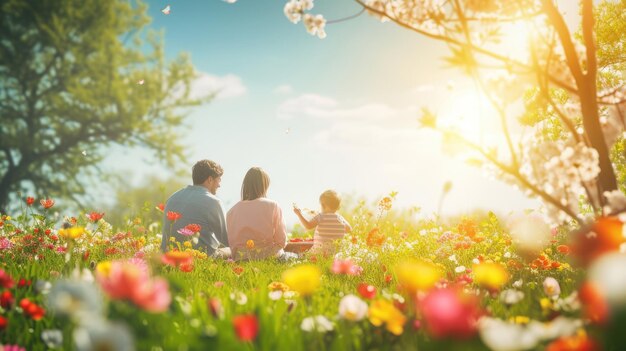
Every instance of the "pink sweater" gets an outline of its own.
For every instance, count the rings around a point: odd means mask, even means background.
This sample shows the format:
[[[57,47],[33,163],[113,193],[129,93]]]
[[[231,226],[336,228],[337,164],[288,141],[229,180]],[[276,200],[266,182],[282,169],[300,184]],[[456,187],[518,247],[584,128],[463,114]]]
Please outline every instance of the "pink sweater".
[[[228,241],[232,252],[232,256],[234,260],[245,259],[263,259],[269,257],[274,257],[286,244],[286,229],[281,209],[275,201],[264,198],[247,201],[241,201],[234,205],[228,212],[226,217],[228,237]],[[248,240],[253,240],[254,247],[247,247]]]

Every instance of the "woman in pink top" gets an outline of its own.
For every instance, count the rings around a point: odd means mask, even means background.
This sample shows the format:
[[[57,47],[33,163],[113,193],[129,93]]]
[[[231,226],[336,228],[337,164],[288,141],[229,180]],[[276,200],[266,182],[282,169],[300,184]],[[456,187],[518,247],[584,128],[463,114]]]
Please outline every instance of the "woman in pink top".
[[[281,209],[276,202],[265,197],[270,183],[269,175],[259,167],[253,167],[245,175],[241,191],[241,200],[228,211],[227,216],[228,239],[234,260],[249,259],[264,259],[270,257],[282,257],[286,254],[282,251],[286,244],[286,229]]]

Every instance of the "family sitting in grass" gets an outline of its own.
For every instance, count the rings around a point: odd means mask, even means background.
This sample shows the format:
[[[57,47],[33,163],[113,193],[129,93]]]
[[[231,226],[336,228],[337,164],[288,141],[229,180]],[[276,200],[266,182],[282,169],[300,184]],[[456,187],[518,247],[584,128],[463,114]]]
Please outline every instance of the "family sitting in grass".
[[[225,216],[220,200],[215,195],[220,186],[223,168],[212,160],[200,160],[192,168],[193,184],[181,189],[170,196],[165,205],[164,212],[161,250],[165,252],[177,246],[175,243],[190,242],[192,247],[213,256],[238,260],[256,260],[274,257],[284,261],[299,257],[297,253],[285,251],[288,242],[285,223],[281,207],[274,201],[266,197],[270,182],[268,174],[259,167],[252,167],[245,175],[241,190],[241,200],[232,207]],[[320,195],[321,212],[311,219],[306,219],[299,208],[294,204],[293,210],[306,230],[315,228],[313,245],[310,251],[314,253],[330,254],[334,251],[338,240],[351,230],[349,223],[337,212],[340,206],[340,198],[334,190],[327,190]]]

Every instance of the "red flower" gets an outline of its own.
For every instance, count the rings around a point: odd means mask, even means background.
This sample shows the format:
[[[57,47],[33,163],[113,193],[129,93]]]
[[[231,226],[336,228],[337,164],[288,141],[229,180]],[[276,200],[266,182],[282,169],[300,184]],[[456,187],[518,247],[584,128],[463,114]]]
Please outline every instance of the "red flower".
[[[31,281],[23,278],[21,278],[18,283],[18,288],[29,287],[31,285]]]
[[[557,251],[565,255],[569,254],[570,252],[570,248],[566,245],[560,245],[557,247]]]
[[[371,247],[376,246],[381,246],[384,242],[386,239],[386,237],[380,233],[378,228],[373,228],[368,234],[366,238],[366,244]]]
[[[9,309],[14,302],[14,298],[10,291],[6,290],[7,291],[3,291],[0,295],[0,306],[5,309]]]
[[[580,300],[583,304],[584,314],[591,322],[599,324],[604,324],[609,318],[610,309],[606,301],[597,287],[592,282],[584,282],[579,291]]]
[[[3,287],[8,289],[12,288],[14,283],[10,275],[7,274],[4,270],[0,269],[0,287]]]
[[[27,205],[30,206],[35,202],[35,198],[31,197],[27,197],[25,201],[26,201]]]
[[[5,318],[1,316],[0,317],[0,331],[5,329],[6,328],[8,324],[8,320]]]
[[[49,199],[44,199],[40,200],[40,203],[44,209],[48,209],[52,207],[55,203],[56,202],[52,199],[47,198]]]
[[[253,341],[256,337],[258,333],[259,329],[258,319],[255,315],[249,314],[251,315],[241,315],[233,317],[233,325],[237,336],[239,340],[244,341]]]
[[[577,234],[572,245],[572,252],[580,261],[584,266],[596,258],[605,253],[619,250],[620,245],[626,241],[622,233],[623,223],[616,217],[599,217],[593,225],[593,226],[582,231]]]
[[[105,213],[100,213],[93,211],[87,215],[90,221],[91,221],[94,223],[98,221],[103,218],[104,214]]]
[[[160,211],[160,212],[164,212],[165,205],[163,203],[159,203],[156,207],[156,209]]]
[[[210,298],[208,302],[208,305],[210,310],[212,314],[215,318],[222,318],[223,314],[223,308],[220,300],[216,298]]]
[[[419,304],[419,308],[425,321],[428,332],[434,338],[442,338],[451,337],[457,339],[466,339],[472,337],[476,332],[477,321],[483,313],[479,310],[478,300],[474,297],[464,294],[462,291],[457,289],[446,288],[434,290],[427,295]]]
[[[181,218],[182,216],[180,213],[172,211],[168,211],[167,214],[167,216],[168,220],[173,221],[175,221]]]
[[[194,267],[195,266],[191,263],[182,263],[181,265],[180,263],[179,269],[184,272],[186,272],[188,273],[193,271]]]
[[[242,274],[244,270],[244,268],[240,266],[236,266],[232,269],[235,275],[236,274],[238,276]]]
[[[197,224],[190,224],[186,226],[185,227],[185,228],[195,233],[200,232],[201,230],[201,226]]]
[[[360,283],[357,288],[357,290],[362,297],[366,299],[373,299],[376,295],[376,288],[373,286],[366,283]]]

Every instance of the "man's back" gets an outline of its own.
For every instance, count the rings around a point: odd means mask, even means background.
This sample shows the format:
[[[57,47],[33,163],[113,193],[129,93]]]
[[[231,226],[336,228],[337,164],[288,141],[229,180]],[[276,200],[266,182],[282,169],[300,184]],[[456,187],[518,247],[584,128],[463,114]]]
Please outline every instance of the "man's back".
[[[168,251],[170,237],[174,237],[178,243],[189,239],[177,232],[189,224],[197,224],[201,226],[200,236],[197,244],[193,248],[212,254],[219,245],[219,242],[228,247],[228,241],[226,229],[226,223],[223,210],[219,199],[210,193],[207,188],[199,185],[190,185],[173,194],[167,201],[164,211],[163,222],[163,235],[161,249],[163,252]],[[181,214],[181,218],[174,222],[167,219],[167,214],[170,210]]]

